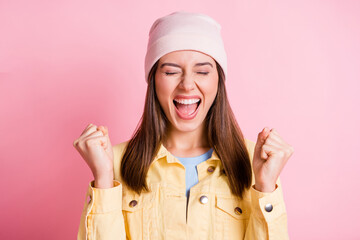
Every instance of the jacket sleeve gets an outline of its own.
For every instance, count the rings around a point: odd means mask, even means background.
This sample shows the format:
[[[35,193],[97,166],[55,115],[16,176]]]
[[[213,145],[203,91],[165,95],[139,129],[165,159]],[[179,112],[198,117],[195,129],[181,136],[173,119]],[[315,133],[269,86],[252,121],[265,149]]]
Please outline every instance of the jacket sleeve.
[[[118,180],[113,180],[113,187],[105,189],[95,188],[94,185],[94,181],[90,181],[88,188],[79,226],[77,238],[79,240],[125,240],[126,238],[123,214],[122,213],[122,185]]]
[[[276,184],[276,189],[272,192],[267,193],[258,191],[254,188],[253,184],[250,189],[251,197],[251,213],[245,235],[245,240],[288,240],[287,215],[281,186],[280,177],[279,177]]]

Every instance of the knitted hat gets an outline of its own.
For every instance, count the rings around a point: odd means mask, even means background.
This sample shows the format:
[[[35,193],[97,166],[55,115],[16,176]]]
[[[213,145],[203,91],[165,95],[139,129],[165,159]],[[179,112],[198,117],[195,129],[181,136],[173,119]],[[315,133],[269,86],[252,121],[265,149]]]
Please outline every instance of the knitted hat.
[[[178,11],[157,19],[153,24],[149,32],[149,38],[145,60],[145,80],[148,81],[148,75],[155,62],[167,53],[178,50],[195,50],[207,54],[217,61],[223,70],[226,78],[227,72],[227,57],[221,35],[221,25],[213,19],[205,14],[182,11]]]

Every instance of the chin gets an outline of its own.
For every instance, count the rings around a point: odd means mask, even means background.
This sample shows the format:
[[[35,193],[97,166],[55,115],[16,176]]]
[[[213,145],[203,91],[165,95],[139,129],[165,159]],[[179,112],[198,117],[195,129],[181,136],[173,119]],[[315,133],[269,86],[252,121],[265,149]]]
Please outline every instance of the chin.
[[[202,128],[202,125],[205,124],[205,119],[200,119],[201,115],[191,120],[184,120],[180,118],[175,114],[172,119],[171,122],[172,128],[182,132],[192,132],[197,130],[200,128]]]
[[[181,132],[192,132],[196,130],[200,127],[200,125],[196,123],[192,123],[191,125],[191,123],[185,124],[178,123],[178,124],[172,126],[176,129]]]

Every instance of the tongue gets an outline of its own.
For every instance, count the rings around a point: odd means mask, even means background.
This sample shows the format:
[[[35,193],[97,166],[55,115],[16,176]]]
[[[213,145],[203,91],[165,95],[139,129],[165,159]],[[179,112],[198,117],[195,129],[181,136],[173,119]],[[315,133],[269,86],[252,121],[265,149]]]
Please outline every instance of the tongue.
[[[175,102],[175,105],[179,111],[180,112],[184,115],[190,115],[194,112],[195,112],[196,109],[198,104],[197,103],[191,104],[183,104]]]

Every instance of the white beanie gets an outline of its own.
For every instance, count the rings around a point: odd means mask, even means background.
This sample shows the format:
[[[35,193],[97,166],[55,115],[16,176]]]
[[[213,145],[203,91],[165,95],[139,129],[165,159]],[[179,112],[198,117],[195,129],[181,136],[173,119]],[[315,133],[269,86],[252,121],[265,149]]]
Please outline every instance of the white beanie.
[[[156,61],[166,54],[178,50],[194,50],[202,52],[210,56],[217,61],[222,68],[226,79],[227,73],[227,57],[221,35],[221,25],[213,19],[205,14],[182,11],[178,11],[157,19],[153,24],[149,32],[149,38],[145,60],[145,80],[148,81],[148,75],[152,67]]]

